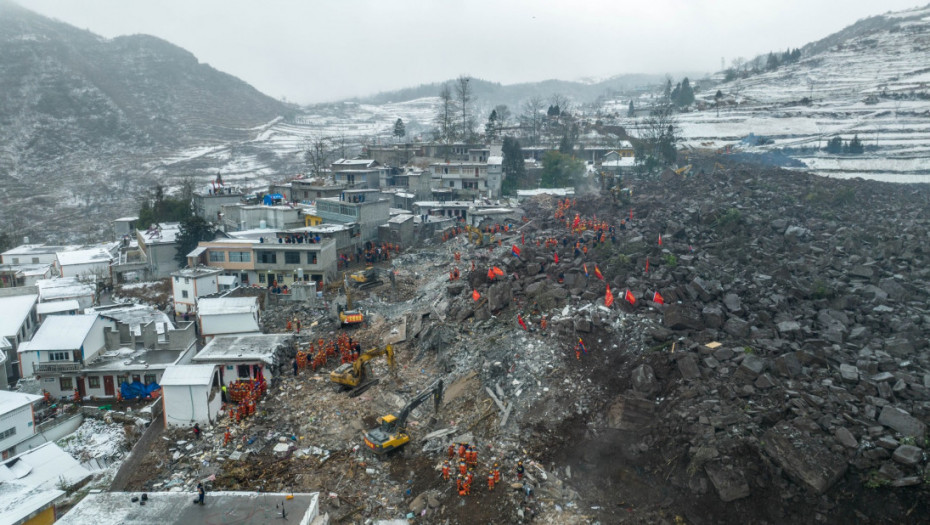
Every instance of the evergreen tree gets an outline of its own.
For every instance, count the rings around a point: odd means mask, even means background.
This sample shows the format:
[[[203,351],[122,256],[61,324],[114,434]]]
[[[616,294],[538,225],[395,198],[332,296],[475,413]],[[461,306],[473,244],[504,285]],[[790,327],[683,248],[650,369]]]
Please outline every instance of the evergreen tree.
[[[485,134],[488,140],[493,138],[498,128],[498,115],[496,109],[493,109],[487,120],[485,127]]]
[[[504,137],[503,141],[502,150],[503,159],[502,164],[503,177],[502,186],[502,193],[505,195],[515,195],[517,189],[519,189],[524,185],[526,177],[525,163],[521,146],[518,140],[512,137]]]
[[[187,254],[194,250],[200,241],[212,241],[215,237],[216,231],[213,225],[202,218],[197,216],[190,216],[180,222],[180,229],[177,239],[176,253],[175,258],[183,268],[187,263]]]
[[[851,154],[862,154],[864,151],[864,146],[856,134],[853,138],[848,144],[848,152]]]
[[[633,101],[631,98],[628,108],[628,117],[630,118],[634,118],[635,116],[635,110]]]
[[[577,124],[573,124],[569,127],[567,127],[560,141],[559,150],[560,153],[571,156],[574,154],[574,147],[579,135],[579,129]]]
[[[770,52],[767,58],[766,69],[771,71],[777,69],[779,66],[779,60],[777,56],[772,52]]]
[[[549,151],[544,154],[543,161],[543,168],[540,181],[541,186],[545,188],[553,188],[575,186],[579,184],[585,169],[584,163],[569,156],[555,151]]]
[[[394,124],[393,135],[398,138],[403,138],[406,134],[405,125],[401,118],[398,118]]]
[[[843,142],[840,136],[835,136],[827,142],[825,150],[829,153],[838,154],[842,153],[843,147]]]
[[[677,102],[679,106],[684,107],[688,106],[693,103],[695,99],[693,89],[690,84],[689,80],[686,76],[681,82]]]
[[[680,99],[682,84],[681,86],[681,82],[678,82],[670,94],[670,99],[673,103],[678,104]]]

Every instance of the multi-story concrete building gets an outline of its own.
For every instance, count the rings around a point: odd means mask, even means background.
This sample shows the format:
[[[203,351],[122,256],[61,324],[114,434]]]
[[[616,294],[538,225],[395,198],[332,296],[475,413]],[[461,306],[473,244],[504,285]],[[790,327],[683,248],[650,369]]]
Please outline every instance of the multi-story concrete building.
[[[36,307],[38,299],[37,289],[33,287],[20,287],[9,289],[0,289],[0,390],[6,389],[20,377],[19,368],[18,350],[21,344],[31,338],[37,327],[37,320]]]
[[[147,263],[148,278],[160,278],[167,277],[173,272],[179,269],[179,264],[176,258],[177,254],[177,238],[180,233],[180,223],[161,223],[152,225],[148,230],[137,230],[136,235],[139,247],[145,255],[145,259]]]
[[[339,198],[322,199],[317,202],[317,214],[327,223],[344,224],[342,225],[357,224],[359,228],[360,241],[364,242],[376,239],[379,226],[385,224],[390,216],[391,200],[377,193],[358,191],[344,191]]]
[[[171,278],[174,303],[174,309],[177,314],[183,314],[195,311],[197,298],[214,294],[220,291],[219,276],[223,273],[223,269],[201,266],[196,266],[182,269],[172,273]]]

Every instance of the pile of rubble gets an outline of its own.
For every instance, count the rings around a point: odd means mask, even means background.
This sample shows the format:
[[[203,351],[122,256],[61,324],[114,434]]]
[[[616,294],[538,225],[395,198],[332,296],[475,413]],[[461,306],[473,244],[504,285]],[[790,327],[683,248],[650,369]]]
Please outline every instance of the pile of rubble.
[[[626,196],[581,195],[557,218],[560,200],[541,196],[525,204],[523,215],[510,218],[488,244],[477,246],[464,235],[436,239],[391,261],[397,280],[354,293],[353,300],[366,315],[367,325],[351,332],[365,347],[395,343],[398,369],[373,361],[373,374],[382,381],[356,398],[333,389],[326,370],[280,378],[260,403],[257,415],[234,427],[232,443],[224,444],[223,423],[195,443],[181,431],[169,431],[151,465],[163,471],[144,489],[190,490],[198,479],[211,478],[217,488],[260,490],[322,490],[325,510],[340,522],[402,518],[444,523],[503,522],[579,523],[726,522],[736,515],[750,522],[899,521],[928,512],[927,422],[930,417],[930,365],[926,351],[930,270],[927,264],[928,195],[922,188],[858,181],[824,180],[793,172],[735,167],[709,175],[631,181]],[[381,415],[394,413],[438,376],[448,385],[438,415],[425,405],[415,410],[407,426],[413,440],[401,452],[378,459],[365,448],[360,435]],[[343,293],[332,289],[319,303],[271,303],[263,315],[266,331],[284,331],[288,319],[303,318],[302,345],[340,331],[333,306]],[[494,463],[502,465],[503,486],[462,497],[440,476],[449,443],[478,445],[477,479],[483,480]],[[572,231],[574,215],[614,228]],[[524,479],[515,478],[517,461],[527,466]],[[608,285],[617,300],[606,307]],[[454,266],[462,270],[460,279],[449,279]]]

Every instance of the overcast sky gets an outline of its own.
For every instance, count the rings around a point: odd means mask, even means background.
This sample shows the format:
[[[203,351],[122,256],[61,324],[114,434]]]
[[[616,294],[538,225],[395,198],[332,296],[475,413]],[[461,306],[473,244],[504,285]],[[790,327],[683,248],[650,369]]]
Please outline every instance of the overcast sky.
[[[617,0],[309,0],[16,0],[27,8],[107,37],[139,33],[155,35],[191,51],[202,62],[243,79],[268,95],[301,103],[329,101],[452,78],[462,74],[506,84],[555,78],[570,80],[607,77],[622,73],[659,73],[719,70],[722,57],[728,65],[733,58],[803,46],[868,16],[919,5],[919,0],[649,0],[645,1]]]

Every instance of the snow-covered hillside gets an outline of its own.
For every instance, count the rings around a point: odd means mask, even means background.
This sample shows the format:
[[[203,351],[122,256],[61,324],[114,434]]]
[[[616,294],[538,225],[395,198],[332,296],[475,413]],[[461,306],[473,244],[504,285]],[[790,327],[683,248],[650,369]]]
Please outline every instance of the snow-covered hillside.
[[[734,144],[751,133],[771,139],[772,143],[759,146],[738,145],[740,149],[757,152],[783,148],[818,174],[841,177],[859,177],[900,182],[930,182],[930,6],[866,19],[837,34],[805,47],[803,58],[797,63],[748,78],[719,85],[725,100],[718,117],[714,104],[715,90],[705,91],[698,97],[707,103],[708,109],[681,115],[679,122],[687,146],[720,148]],[[838,135],[846,142],[857,135],[867,148],[863,155],[831,155],[822,150],[827,140]]]

